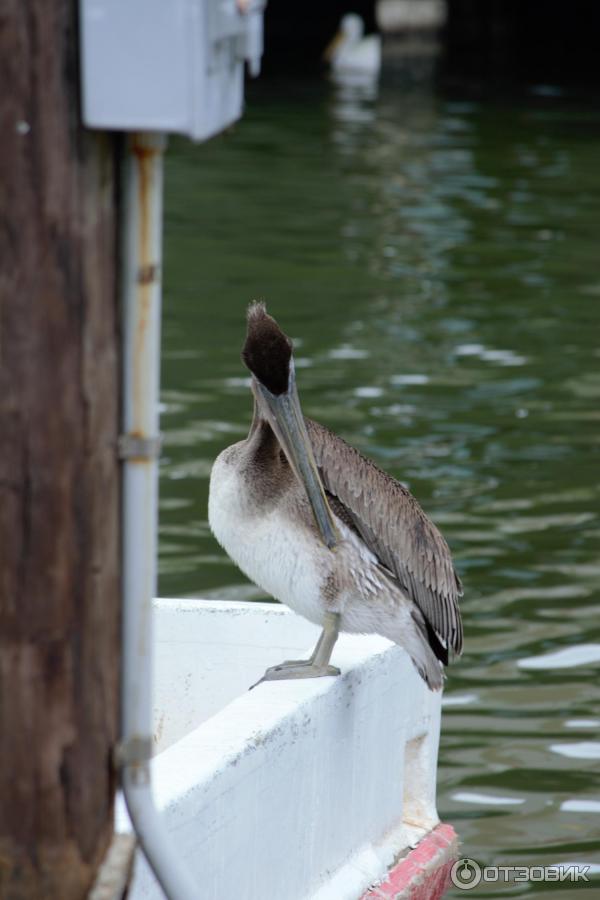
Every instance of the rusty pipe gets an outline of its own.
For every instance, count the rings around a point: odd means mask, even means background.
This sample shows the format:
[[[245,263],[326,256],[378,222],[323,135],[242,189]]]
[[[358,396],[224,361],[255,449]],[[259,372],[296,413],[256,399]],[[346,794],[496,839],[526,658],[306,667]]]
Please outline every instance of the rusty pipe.
[[[166,141],[164,134],[130,134],[124,160],[122,208],[123,393],[122,400],[123,425],[119,448],[122,457],[123,609],[121,704],[121,738],[117,753],[123,791],[131,822],[144,855],[169,900],[197,900],[198,890],[177,851],[154,804],[151,790],[153,621],[152,603],[156,590],[158,453],[160,348],[162,227],[163,158]]]

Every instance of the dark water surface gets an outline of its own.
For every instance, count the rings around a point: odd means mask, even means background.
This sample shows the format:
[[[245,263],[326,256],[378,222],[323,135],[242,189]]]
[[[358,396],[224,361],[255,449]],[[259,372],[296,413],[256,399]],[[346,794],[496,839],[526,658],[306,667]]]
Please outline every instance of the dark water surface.
[[[383,88],[375,98],[326,86],[289,83],[275,91],[266,84],[253,90],[244,121],[232,132],[202,147],[172,140],[167,163],[165,299],[162,426],[166,439],[161,473],[160,592],[163,596],[261,597],[229,561],[208,532],[206,508],[210,465],[222,447],[245,436],[252,411],[247,378],[239,359],[247,301],[263,297],[296,343],[298,384],[305,412],[333,428],[410,487],[452,546],[463,581],[466,648],[462,660],[449,671],[440,757],[439,812],[461,835],[465,853],[483,865],[593,863],[596,881],[578,888],[600,892],[600,608],[599,501],[600,351],[600,116],[566,100],[542,97],[511,105],[479,105]],[[554,894],[569,898],[577,886],[532,884],[472,891],[467,896]]]

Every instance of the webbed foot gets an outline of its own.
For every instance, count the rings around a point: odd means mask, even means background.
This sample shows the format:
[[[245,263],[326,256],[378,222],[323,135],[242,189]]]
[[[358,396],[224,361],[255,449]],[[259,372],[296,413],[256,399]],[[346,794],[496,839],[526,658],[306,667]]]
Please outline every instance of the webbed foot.
[[[324,618],[324,626],[314,651],[308,660],[289,660],[267,669],[263,677],[248,689],[251,690],[263,681],[310,678],[340,675],[340,670],[336,667],[329,664],[332,651],[338,637],[340,616],[338,613],[325,613]]]
[[[294,679],[313,678],[331,676],[336,676],[340,674],[340,669],[331,665],[319,665],[310,660],[296,660],[294,661],[287,661],[275,666],[269,667],[261,679],[251,686],[250,690],[265,681]]]

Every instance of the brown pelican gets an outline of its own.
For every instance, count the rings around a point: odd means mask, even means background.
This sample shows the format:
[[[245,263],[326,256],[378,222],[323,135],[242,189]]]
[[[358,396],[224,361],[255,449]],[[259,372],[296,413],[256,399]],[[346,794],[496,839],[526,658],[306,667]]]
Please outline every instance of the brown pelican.
[[[433,691],[443,687],[442,664],[447,665],[450,649],[459,655],[462,649],[462,628],[458,599],[463,593],[445,540],[407,489],[331,431],[302,416],[296,385],[291,342],[260,302],[249,307],[246,338],[241,357],[252,374],[255,413],[247,439],[225,449],[214,462],[209,491],[209,524],[218,541],[246,575],[267,592],[324,630],[309,660],[293,660],[268,669],[262,680],[313,677],[340,674],[329,662],[339,632],[376,633],[391,639],[406,650],[422,678]]]

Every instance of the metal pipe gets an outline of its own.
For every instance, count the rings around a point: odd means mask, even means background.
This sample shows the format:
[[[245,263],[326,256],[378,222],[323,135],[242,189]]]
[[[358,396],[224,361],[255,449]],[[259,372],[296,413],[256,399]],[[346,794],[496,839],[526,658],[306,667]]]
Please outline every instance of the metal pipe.
[[[197,900],[198,890],[181,860],[154,804],[151,787],[152,723],[152,674],[153,636],[152,602],[156,587],[158,415],[160,360],[161,281],[163,157],[166,140],[163,134],[133,134],[128,139],[123,177],[122,261],[123,345],[123,431],[120,441],[120,452],[123,459],[123,661],[121,691],[122,738],[117,753],[124,795],[131,820],[141,848],[168,900]]]

